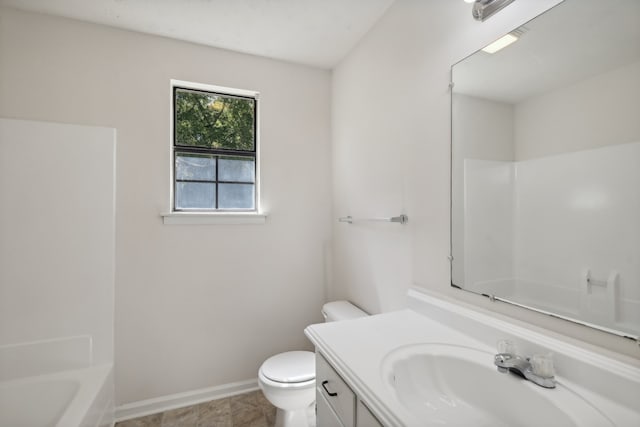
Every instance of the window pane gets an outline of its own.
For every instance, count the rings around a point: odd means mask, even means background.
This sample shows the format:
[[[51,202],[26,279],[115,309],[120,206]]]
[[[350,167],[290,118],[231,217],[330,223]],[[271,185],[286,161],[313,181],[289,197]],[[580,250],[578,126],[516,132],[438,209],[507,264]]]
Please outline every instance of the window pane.
[[[254,209],[255,206],[254,201],[254,184],[219,184],[218,189],[219,192],[218,201],[220,209]]]
[[[218,180],[223,181],[236,181],[249,182],[253,183],[255,179],[255,164],[253,159],[231,158],[225,158],[221,157],[218,161],[219,173]]]
[[[228,149],[250,151],[254,151],[254,122],[255,100],[222,95],[208,92],[202,92],[180,89],[175,89],[175,144],[182,146],[194,146],[221,149]]]
[[[204,183],[176,182],[175,203],[175,209],[188,209],[192,208],[201,209],[215,209],[215,193],[216,191],[215,184]]]
[[[211,156],[192,154],[180,153],[176,153],[176,166],[175,171],[177,180],[196,180],[215,181],[215,158]]]

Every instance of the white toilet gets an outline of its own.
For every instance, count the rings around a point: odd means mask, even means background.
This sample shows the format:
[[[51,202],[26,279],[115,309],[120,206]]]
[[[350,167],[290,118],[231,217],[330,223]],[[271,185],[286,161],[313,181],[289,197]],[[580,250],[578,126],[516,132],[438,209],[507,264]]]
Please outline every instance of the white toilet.
[[[277,409],[275,427],[306,427],[313,426],[315,412],[311,406],[315,401],[315,356],[313,352],[305,351],[291,351],[272,356],[263,363],[259,370],[259,384],[265,396]],[[347,301],[336,301],[325,304],[322,309],[322,313],[326,322],[338,321],[367,316],[367,314]]]

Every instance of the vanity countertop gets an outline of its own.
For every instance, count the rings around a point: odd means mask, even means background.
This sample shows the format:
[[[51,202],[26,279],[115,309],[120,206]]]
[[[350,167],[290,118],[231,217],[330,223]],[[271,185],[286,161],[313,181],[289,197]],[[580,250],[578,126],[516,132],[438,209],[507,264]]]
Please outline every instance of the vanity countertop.
[[[385,426],[425,426],[425,420],[419,420],[398,401],[388,379],[383,377],[382,364],[391,352],[405,346],[428,343],[462,346],[487,352],[487,365],[493,365],[494,346],[487,343],[491,341],[483,330],[505,322],[492,320],[489,316],[479,313],[461,321],[460,312],[448,318],[446,313],[440,322],[433,318],[444,306],[453,304],[447,302],[429,311],[436,314],[427,316],[422,311],[409,308],[377,315],[345,321],[311,325],[305,329],[305,333],[319,351],[345,380]],[[584,376],[585,363],[597,366],[605,365],[612,371],[601,372],[598,368],[591,369],[594,377],[585,384],[577,385],[574,379],[556,375],[559,383],[568,384],[600,409],[616,426],[640,425],[640,412],[632,403],[640,393],[640,369],[584,351],[554,339],[542,336],[542,346],[556,348],[567,345],[566,355],[558,358],[565,365],[568,376]],[[497,337],[508,338],[522,328],[508,325],[506,329],[496,332]],[[478,326],[486,316],[491,326]],[[541,336],[536,332],[531,332],[528,338]],[[629,393],[635,397],[625,400],[624,395]],[[602,380],[605,374],[612,384]],[[452,308],[459,312],[467,309]],[[463,321],[470,322],[466,328]]]
[[[386,355],[393,350],[403,346],[428,342],[463,345],[492,350],[483,344],[409,309],[397,311],[357,319],[312,325],[305,329],[305,333],[317,348],[336,370],[352,387],[355,393],[363,399],[378,418],[386,426],[416,425],[417,420],[398,403],[393,395],[393,390],[386,385],[380,367]]]

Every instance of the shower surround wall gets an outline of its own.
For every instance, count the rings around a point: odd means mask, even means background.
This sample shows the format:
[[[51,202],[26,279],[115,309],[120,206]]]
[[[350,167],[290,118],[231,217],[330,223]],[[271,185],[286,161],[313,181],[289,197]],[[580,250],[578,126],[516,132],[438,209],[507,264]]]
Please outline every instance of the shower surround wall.
[[[115,129],[0,118],[0,198],[4,207],[0,210],[0,381],[5,391],[18,400],[4,411],[1,418],[11,425],[33,424],[40,418],[42,425],[56,423],[62,415],[69,425],[75,425],[70,419],[83,420],[88,425],[112,426],[114,399],[113,372],[114,350],[115,206]],[[69,380],[42,379],[41,375],[56,374],[66,370]],[[26,402],[48,402],[39,415]],[[68,392],[77,381],[85,381],[78,391]]]
[[[640,196],[638,190],[640,186],[640,142],[636,142],[516,162],[516,278],[527,282],[526,288],[535,290],[538,285],[571,294],[571,304],[565,306],[570,313],[575,312],[587,320],[640,334],[637,327],[640,323],[640,267],[636,261],[640,251]],[[594,281],[606,281],[614,271],[619,275],[618,295],[613,307],[608,307],[604,289],[596,286],[587,294],[585,280],[589,269]],[[608,313],[615,313],[616,317],[609,318]],[[624,323],[636,325],[634,330]]]
[[[0,119],[0,197],[3,205],[0,214],[0,345],[6,345],[44,341],[41,346],[53,349],[51,356],[37,352],[33,355],[12,352],[15,359],[27,363],[33,358],[36,365],[62,363],[72,368],[75,360],[81,365],[113,363],[115,207],[114,203],[115,177],[115,133],[113,129],[5,119]],[[2,368],[22,369],[18,366],[3,364]]]
[[[640,271],[633,255],[640,252],[640,203],[637,190],[640,183],[640,142],[574,152],[517,162],[500,162],[465,159],[465,273],[464,288],[494,294],[554,312],[638,334],[631,326],[640,324]],[[616,299],[609,302],[606,290],[595,286],[587,292],[586,277],[588,271],[596,281],[604,281],[617,272]]]

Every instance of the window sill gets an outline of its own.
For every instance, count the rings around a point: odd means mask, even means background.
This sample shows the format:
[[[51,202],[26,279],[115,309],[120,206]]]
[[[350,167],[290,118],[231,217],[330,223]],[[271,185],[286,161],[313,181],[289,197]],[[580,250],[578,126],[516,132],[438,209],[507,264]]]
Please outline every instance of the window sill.
[[[237,212],[230,213],[224,212],[172,212],[161,214],[164,225],[217,225],[260,224],[265,224],[267,215],[254,212],[241,213]]]

